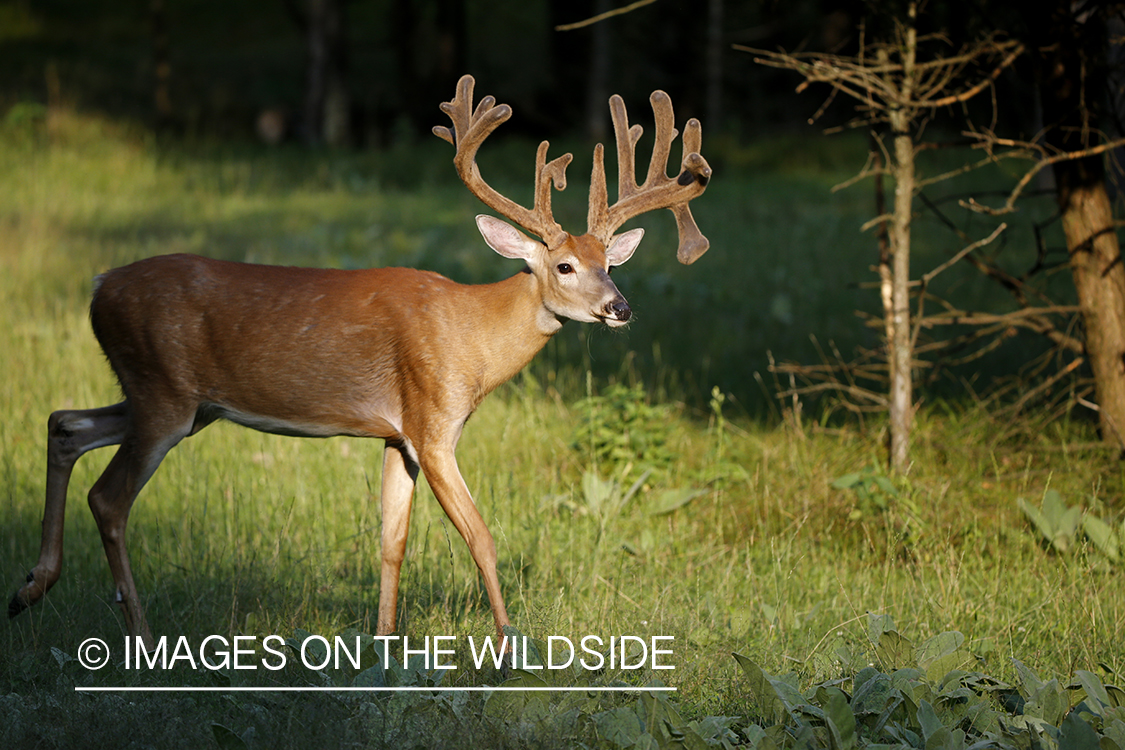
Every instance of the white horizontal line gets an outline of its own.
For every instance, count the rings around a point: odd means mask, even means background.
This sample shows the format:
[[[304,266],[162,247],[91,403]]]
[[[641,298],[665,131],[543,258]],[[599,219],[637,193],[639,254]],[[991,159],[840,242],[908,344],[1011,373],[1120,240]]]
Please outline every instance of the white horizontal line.
[[[419,686],[387,687],[315,687],[265,686],[261,687],[241,686],[222,687],[218,686],[148,687],[83,687],[75,686],[75,692],[417,692],[421,691],[430,692],[674,692],[678,689],[674,687],[638,687],[616,686],[590,687],[517,687],[511,686],[423,687]]]

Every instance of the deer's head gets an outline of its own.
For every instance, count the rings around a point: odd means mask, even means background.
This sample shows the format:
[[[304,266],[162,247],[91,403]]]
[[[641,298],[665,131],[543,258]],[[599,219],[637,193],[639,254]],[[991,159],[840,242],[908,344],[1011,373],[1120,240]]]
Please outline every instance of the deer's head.
[[[635,175],[635,147],[643,131],[640,125],[629,126],[623,99],[615,94],[609,101],[615,131],[618,163],[618,199],[609,206],[602,144],[595,146],[586,234],[574,237],[555,222],[551,210],[551,188],[566,189],[565,171],[573,156],[568,153],[547,163],[548,141],[543,141],[537,150],[533,208],[522,207],[490,187],[482,178],[474,157],[482,142],[513,113],[509,105],[497,105],[493,96],[486,96],[472,109],[474,79],[467,74],[460,79],[454,99],[440,106],[452,121],[452,127],[436,126],[432,132],[456,147],[455,166],[466,186],[488,206],[540,239],[534,239],[507,223],[486,215],[478,216],[477,224],[487,243],[502,256],[523,259],[542,287],[545,306],[554,314],[580,321],[624,325],[632,312],[608,275],[610,268],[623,264],[633,253],[643,235],[642,228],[614,234],[621,225],[637,215],[661,208],[669,208],[676,217],[679,233],[678,260],[686,265],[695,261],[710,247],[691,214],[688,202],[703,193],[711,177],[711,168],[700,154],[701,126],[693,117],[684,128],[682,167],[675,178],[666,175],[671,144],[677,135],[671,101],[667,94],[658,90],[650,96],[656,128],[654,149],[644,184],[637,185]]]

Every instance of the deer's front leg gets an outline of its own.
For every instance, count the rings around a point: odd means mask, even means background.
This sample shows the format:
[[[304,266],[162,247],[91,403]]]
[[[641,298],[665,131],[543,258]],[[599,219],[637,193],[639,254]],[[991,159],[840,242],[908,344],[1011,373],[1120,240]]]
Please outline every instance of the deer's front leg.
[[[503,628],[510,624],[501,592],[496,568],[497,558],[494,540],[479,512],[458,469],[452,445],[428,446],[419,452],[419,458],[428,483],[442,507],[468,545],[484,581],[499,637],[504,638]]]
[[[389,635],[396,630],[397,597],[401,566],[404,558],[409,526],[409,519],[413,493],[419,468],[407,453],[405,446],[387,441],[384,453],[381,496],[382,514],[382,539],[381,550],[382,562],[377,635]]]

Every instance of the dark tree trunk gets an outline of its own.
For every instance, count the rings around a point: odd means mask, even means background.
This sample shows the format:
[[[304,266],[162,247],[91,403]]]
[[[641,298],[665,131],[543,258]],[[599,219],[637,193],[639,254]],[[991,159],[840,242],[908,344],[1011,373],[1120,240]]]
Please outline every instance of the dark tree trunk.
[[[1057,163],[1053,167],[1069,258],[1085,329],[1086,351],[1095,379],[1101,432],[1104,441],[1125,445],[1125,273],[1106,183],[1106,172],[1102,155]],[[1063,151],[1076,152],[1098,144],[1099,117],[1106,92],[1106,53],[1109,39],[1102,12],[1087,13],[1076,19],[1071,4],[1064,0],[1057,3],[1047,25],[1036,28],[1040,37],[1039,79],[1048,144]]]
[[[443,118],[438,108],[438,103],[448,100],[457,80],[469,71],[466,46],[468,17],[465,0],[433,0],[428,3],[415,2],[393,2],[390,13],[390,22],[396,30],[393,40],[397,71],[394,82],[389,91],[387,125],[408,124],[410,133],[426,133]]]
[[[305,139],[309,145],[347,146],[352,142],[350,118],[351,100],[347,79],[347,50],[343,4],[342,0],[308,0],[304,20],[308,59],[304,113]]]
[[[608,112],[610,60],[610,26],[608,21],[602,21],[587,28],[586,32],[591,34],[589,66],[586,95],[586,132],[591,139],[601,141],[605,139],[608,131]],[[609,0],[594,0],[594,14],[598,15],[609,11],[611,7]]]
[[[708,128],[713,132],[721,126],[722,113],[723,67],[723,25],[724,7],[723,0],[709,0],[708,8],[706,82],[706,108]]]
[[[437,24],[438,47],[435,52],[436,62],[435,71],[437,80],[435,85],[443,91],[447,88],[450,81],[454,81],[466,72],[464,58],[464,45],[466,18],[464,0],[440,0],[438,7]]]
[[[170,87],[171,67],[169,53],[169,43],[165,5],[165,0],[150,0],[150,28],[152,44],[153,82],[153,101],[156,129],[163,129],[171,124],[173,114],[171,100]]]

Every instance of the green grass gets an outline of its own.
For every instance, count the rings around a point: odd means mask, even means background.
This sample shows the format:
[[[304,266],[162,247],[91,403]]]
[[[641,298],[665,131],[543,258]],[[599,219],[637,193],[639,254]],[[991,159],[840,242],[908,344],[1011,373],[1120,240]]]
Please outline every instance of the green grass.
[[[809,332],[849,347],[866,339],[851,311],[874,300],[840,282],[865,279],[870,242],[856,231],[870,212],[866,192],[828,193],[850,170],[848,159],[775,156],[803,145],[780,141],[762,155],[729,149],[715,160],[725,166],[694,213],[714,246],[694,267],[675,266],[672,220],[655,216],[641,253],[614,277],[638,314],[625,335],[571,323],[525,373],[486,401],[465,430],[458,461],[497,542],[502,583],[515,626],[533,637],[625,634],[674,636],[674,672],[625,677],[666,681],[685,717],[752,714],[748,687],[730,652],[747,654],[770,673],[795,672],[804,684],[843,676],[836,648],[868,649],[867,613],[886,613],[915,643],[945,630],[961,630],[984,672],[1013,681],[1013,657],[1043,674],[1066,677],[1079,668],[1119,676],[1125,668],[1125,593],[1121,569],[1090,547],[1063,556],[1046,550],[1019,511],[1018,497],[1038,504],[1047,488],[1109,520],[1121,519],[1122,466],[1082,421],[999,421],[974,406],[932,399],[918,416],[911,472],[882,503],[831,486],[835,478],[882,464],[881,427],[802,430],[767,419],[753,372],[765,370],[765,351],[807,359]],[[102,269],[155,253],[185,251],[264,262],[337,266],[400,264],[432,268],[465,282],[491,281],[516,270],[486,248],[473,229],[474,200],[454,180],[441,144],[408,153],[318,154],[162,144],[126,127],[58,112],[51,121],[0,133],[0,346],[6,370],[0,389],[0,571],[13,592],[37,557],[48,413],[112,403],[118,392],[85,318],[90,278]],[[207,635],[373,632],[378,592],[379,444],[370,440],[286,440],[221,423],[188,440],[171,453],[133,509],[128,535],[134,570],[154,632],[199,643]],[[42,603],[0,629],[0,734],[50,746],[114,744],[126,725],[137,746],[212,743],[211,722],[256,733],[261,746],[381,742],[360,699],[140,696],[134,701],[74,695],[72,685],[215,684],[210,673],[127,673],[117,665],[93,673],[59,661],[90,636],[120,645],[122,628],[99,538],[83,497],[110,456],[99,450],[80,461],[71,484],[63,577]],[[403,634],[486,636],[492,628],[487,601],[468,552],[422,482],[416,497],[400,601]],[[628,487],[641,473],[640,459],[610,458],[575,438],[622,428],[612,412],[583,434],[581,399],[615,382],[642,382],[658,415],[633,422],[668,455],[624,508],[590,502],[582,477],[593,470]],[[561,215],[581,218],[582,168],[575,169]],[[531,149],[519,143],[492,156],[505,181],[522,186],[531,169],[504,168],[499,157]],[[678,510],[657,514],[665,490],[706,490]],[[497,679],[462,668],[445,679],[470,686]],[[487,744],[482,736],[440,725],[430,734]],[[733,396],[718,414],[707,407],[714,385]],[[923,231],[922,260],[949,250]],[[545,744],[544,735],[505,735],[506,744]],[[311,675],[286,671],[283,679],[302,685]]]

